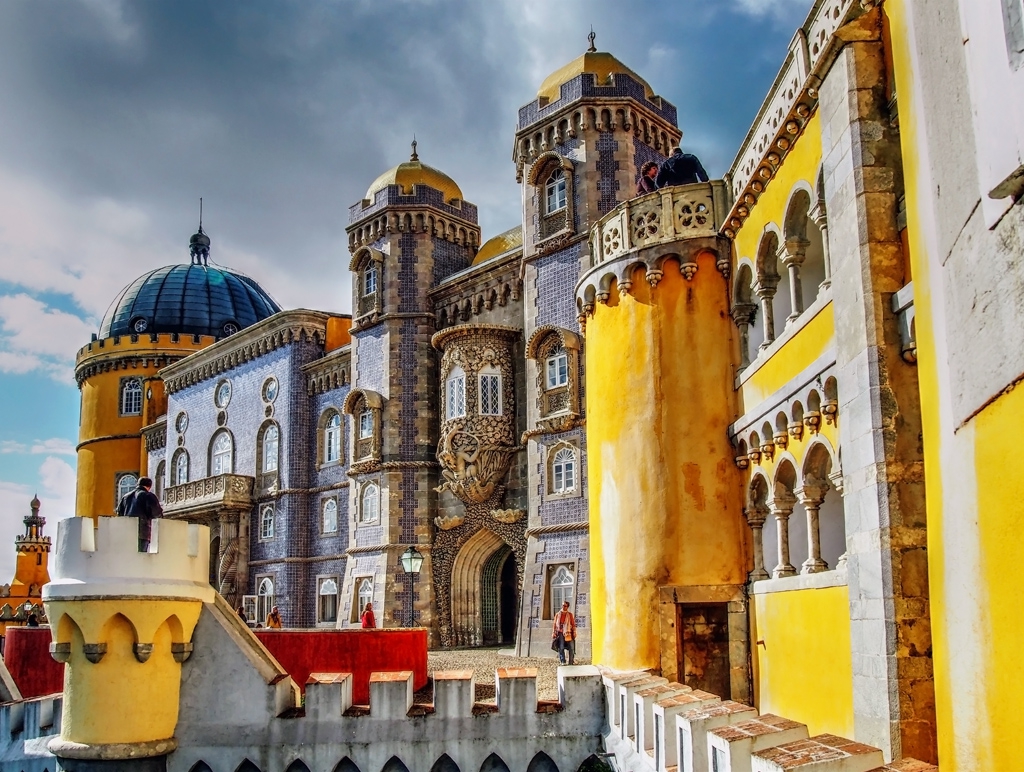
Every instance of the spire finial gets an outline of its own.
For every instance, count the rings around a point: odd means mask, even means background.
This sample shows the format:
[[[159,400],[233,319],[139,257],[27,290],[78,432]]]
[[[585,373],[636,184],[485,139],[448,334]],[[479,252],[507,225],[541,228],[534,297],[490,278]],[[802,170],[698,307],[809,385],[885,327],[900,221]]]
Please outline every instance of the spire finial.
[[[597,50],[595,45],[596,35],[594,31],[592,24],[591,26],[591,30],[588,36],[588,38],[590,45],[587,52],[596,52]]]
[[[411,146],[412,150],[410,160],[413,161],[418,161],[417,144],[418,144],[414,133],[414,137],[412,141]]]
[[[210,248],[210,240],[203,230],[202,225],[203,203],[202,197],[200,197],[200,215],[199,230],[190,238],[190,252],[192,264],[206,266],[208,263]]]
[[[203,205],[203,199],[204,198],[200,197],[200,202],[199,225],[199,232],[202,233],[202,227]]]

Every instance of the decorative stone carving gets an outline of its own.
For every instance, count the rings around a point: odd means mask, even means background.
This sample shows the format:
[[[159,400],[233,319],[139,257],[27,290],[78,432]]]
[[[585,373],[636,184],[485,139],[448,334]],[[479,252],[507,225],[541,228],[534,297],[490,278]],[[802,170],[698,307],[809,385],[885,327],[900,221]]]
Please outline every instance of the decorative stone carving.
[[[252,507],[252,494],[255,478],[239,475],[225,474],[212,477],[208,477],[180,485],[170,487],[165,490],[165,516],[184,518],[194,514],[211,515],[220,509],[247,510]]]
[[[434,518],[434,522],[437,528],[443,531],[451,530],[460,526],[465,522],[465,517],[453,515],[451,516],[439,516]]]
[[[680,268],[681,272],[687,281],[690,281],[696,273],[698,269],[698,263],[689,261],[681,264]]]
[[[524,510],[516,509],[506,509],[502,510],[491,510],[491,516],[499,522],[509,524],[518,522],[524,518],[526,514]]]

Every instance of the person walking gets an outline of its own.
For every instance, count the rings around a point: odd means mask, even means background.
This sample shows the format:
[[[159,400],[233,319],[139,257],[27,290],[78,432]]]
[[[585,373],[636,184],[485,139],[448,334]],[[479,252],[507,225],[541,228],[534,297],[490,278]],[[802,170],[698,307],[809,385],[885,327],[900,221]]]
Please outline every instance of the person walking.
[[[576,629],[574,614],[569,610],[569,602],[564,601],[560,612],[555,615],[553,627],[553,640],[561,642],[558,648],[559,659],[562,664],[566,664],[566,653],[568,657],[568,664],[574,666]]]
[[[274,606],[266,619],[265,627],[269,629],[282,629],[282,622],[278,607]]]
[[[677,146],[671,155],[661,166],[656,178],[657,188],[690,184],[698,182],[707,182],[709,178],[697,156],[683,152],[681,148]]]
[[[362,628],[367,629],[372,629],[376,628],[375,618],[371,602],[368,602],[365,606],[360,618]]]
[[[640,172],[640,176],[637,182],[636,191],[637,196],[656,191],[658,187],[656,180],[659,170],[658,164],[652,161],[647,161],[641,167]]]
[[[136,489],[124,495],[117,506],[117,516],[138,517],[138,552],[148,552],[151,539],[152,521],[157,518],[162,517],[162,509],[158,497],[150,491],[154,482],[149,477],[143,477],[138,480]]]

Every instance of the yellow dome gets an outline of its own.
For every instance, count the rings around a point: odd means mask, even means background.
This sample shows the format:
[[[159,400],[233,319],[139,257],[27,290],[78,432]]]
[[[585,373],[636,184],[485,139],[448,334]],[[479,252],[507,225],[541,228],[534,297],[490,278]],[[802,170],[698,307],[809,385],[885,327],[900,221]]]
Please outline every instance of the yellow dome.
[[[561,85],[584,73],[594,74],[596,85],[609,85],[611,76],[615,74],[627,74],[643,86],[648,99],[654,96],[653,90],[646,81],[608,52],[589,51],[548,76],[543,82],[538,92],[538,97],[553,101],[559,99]]]
[[[471,265],[477,265],[523,245],[523,239],[522,226],[515,227],[492,238],[484,243],[473,260]]]
[[[416,152],[416,143],[413,141],[413,150],[410,160],[402,163],[382,174],[368,188],[365,199],[373,201],[376,193],[391,185],[398,185],[404,195],[412,194],[414,184],[426,185],[442,192],[445,202],[450,202],[455,199],[463,200],[462,190],[448,175],[434,168],[421,163]]]

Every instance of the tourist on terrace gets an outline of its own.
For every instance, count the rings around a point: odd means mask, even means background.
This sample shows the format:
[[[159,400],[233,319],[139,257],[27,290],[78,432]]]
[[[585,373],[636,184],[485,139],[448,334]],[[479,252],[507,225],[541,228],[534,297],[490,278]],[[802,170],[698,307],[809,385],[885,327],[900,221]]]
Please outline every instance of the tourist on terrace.
[[[138,480],[136,489],[123,496],[117,506],[117,516],[137,517],[139,521],[138,526],[138,552],[148,552],[151,538],[152,520],[162,516],[162,509],[158,497],[151,492],[153,481],[147,477],[143,477]]]
[[[639,196],[652,192],[658,189],[656,179],[658,175],[659,169],[658,165],[652,161],[648,161],[641,166],[640,173],[636,188],[636,195]]]
[[[685,153],[678,146],[673,152],[672,156],[662,164],[656,178],[657,187],[662,188],[672,186],[685,185],[700,182],[707,182],[709,178],[700,161],[695,155]]]
[[[367,602],[360,618],[361,620],[361,627],[365,629],[371,629],[376,628],[375,618],[371,602]]]
[[[574,614],[569,610],[569,602],[564,601],[560,612],[555,615],[553,627],[553,640],[559,643],[558,650],[559,659],[562,664],[566,664],[566,653],[568,657],[568,664],[574,666],[576,629]]]
[[[265,627],[269,629],[282,629],[282,622],[278,607],[274,606],[266,619]]]

